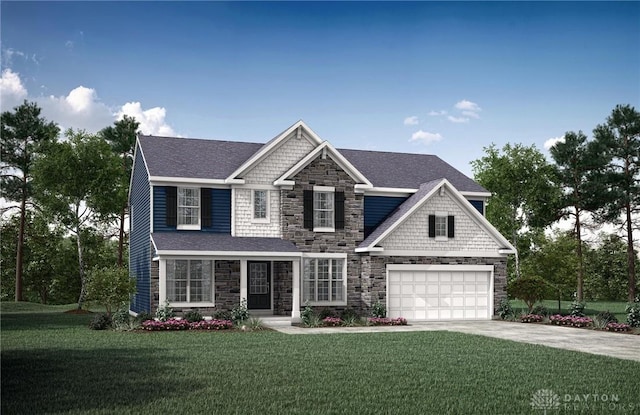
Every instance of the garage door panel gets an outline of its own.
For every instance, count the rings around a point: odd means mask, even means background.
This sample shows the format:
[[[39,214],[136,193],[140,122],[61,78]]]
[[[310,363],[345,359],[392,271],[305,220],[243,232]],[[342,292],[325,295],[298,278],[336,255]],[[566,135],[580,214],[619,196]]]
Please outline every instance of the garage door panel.
[[[404,317],[410,320],[444,320],[467,319],[489,319],[491,315],[489,296],[490,278],[490,272],[484,271],[457,271],[453,265],[451,270],[439,271],[428,270],[402,271],[389,271],[388,304],[389,317]]]

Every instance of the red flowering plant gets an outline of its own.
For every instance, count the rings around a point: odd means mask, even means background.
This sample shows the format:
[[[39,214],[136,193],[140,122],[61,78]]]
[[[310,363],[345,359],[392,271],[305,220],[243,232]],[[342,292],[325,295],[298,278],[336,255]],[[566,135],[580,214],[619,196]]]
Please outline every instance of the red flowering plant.
[[[543,320],[543,316],[535,314],[528,314],[520,317],[521,322],[524,323],[533,323],[542,322]]]
[[[192,322],[191,323],[184,319],[175,318],[171,318],[165,321],[155,320],[148,320],[142,323],[143,330],[152,331],[164,331],[187,330],[218,330],[231,329],[233,326],[233,322],[226,320],[217,320],[217,319]]]
[[[623,332],[630,331],[632,327],[628,324],[620,323],[616,323],[610,322],[612,323],[608,323],[605,327],[605,330],[610,331],[619,332]]]
[[[367,320],[370,325],[377,326],[389,325],[394,326],[403,325],[407,325],[407,320],[401,317],[395,318],[386,318],[376,317],[372,317]]]
[[[569,326],[582,328],[583,327],[587,327],[593,323],[592,319],[588,317],[564,316],[556,314],[549,317],[551,323],[557,325]]]
[[[341,326],[343,323],[342,319],[335,317],[327,317],[322,320],[322,322],[323,326],[332,327],[334,327]]]

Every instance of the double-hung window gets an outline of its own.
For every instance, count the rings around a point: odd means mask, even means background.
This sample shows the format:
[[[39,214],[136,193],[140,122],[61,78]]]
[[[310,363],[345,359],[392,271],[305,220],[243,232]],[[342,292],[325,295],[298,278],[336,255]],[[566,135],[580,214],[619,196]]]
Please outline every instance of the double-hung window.
[[[252,206],[253,212],[252,217],[254,222],[269,222],[269,190],[253,190],[252,195]]]
[[[200,188],[182,187],[177,188],[177,223],[178,229],[200,229]]]
[[[209,260],[166,260],[166,299],[171,303],[212,303],[213,295],[213,262]]]
[[[305,258],[303,264],[303,302],[308,302],[312,304],[325,304],[342,305],[346,304],[346,260],[341,258]]]
[[[335,231],[335,224],[334,220],[335,216],[335,202],[334,204],[335,188],[327,187],[316,186],[314,188],[313,203],[314,227],[316,231]]]
[[[429,215],[428,233],[430,238],[434,238],[438,241],[445,241],[454,237],[455,231],[455,217],[452,215],[448,215],[447,212],[435,212],[435,214]]]

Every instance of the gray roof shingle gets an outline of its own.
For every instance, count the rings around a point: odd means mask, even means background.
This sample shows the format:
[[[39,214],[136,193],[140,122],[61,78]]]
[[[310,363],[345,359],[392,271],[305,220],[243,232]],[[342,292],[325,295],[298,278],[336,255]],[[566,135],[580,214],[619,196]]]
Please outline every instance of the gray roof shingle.
[[[481,192],[488,192],[483,187],[435,155],[402,153],[340,149],[338,151],[345,157],[366,177],[377,187],[404,188],[418,189],[424,183],[445,177],[458,191]]]
[[[140,135],[139,139],[151,176],[213,179],[225,179],[266,144],[226,141],[149,136]],[[483,187],[435,155],[340,149],[338,151],[366,177],[376,187],[405,188],[418,189],[421,184],[445,177],[458,190],[464,192],[487,192]]]
[[[381,224],[359,245],[359,248],[364,248],[369,246],[380,236],[390,228],[412,208],[418,203],[442,181],[442,179],[435,180],[422,184],[419,188],[419,190],[410,197],[403,203]]]
[[[240,142],[151,136],[145,136],[140,135],[139,139],[151,177],[153,176],[213,179],[225,179],[261,148],[264,144]]]
[[[152,238],[157,249],[161,251],[211,251],[234,252],[283,252],[295,254],[299,252],[298,248],[291,242],[278,238],[244,237],[236,237],[226,234],[220,234],[204,232],[185,231],[183,232],[160,232],[152,234]]]

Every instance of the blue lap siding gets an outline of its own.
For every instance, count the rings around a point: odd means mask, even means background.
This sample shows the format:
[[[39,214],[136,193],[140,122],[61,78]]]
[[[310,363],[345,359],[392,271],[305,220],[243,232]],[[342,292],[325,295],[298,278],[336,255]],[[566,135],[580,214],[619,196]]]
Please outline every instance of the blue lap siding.
[[[365,238],[375,229],[398,207],[407,200],[407,197],[397,197],[375,196],[364,196],[364,216]]]
[[[137,149],[132,181],[132,186],[130,200],[130,249],[129,268],[131,277],[136,278],[137,293],[131,297],[130,309],[137,313],[150,311],[150,262],[151,258],[150,247],[150,184],[141,151]]]
[[[231,234],[231,189],[212,189],[211,205],[212,219],[212,227],[203,227],[201,231],[207,232]],[[154,208],[153,212],[154,220],[153,232],[176,231],[176,226],[167,226],[166,215],[167,210],[166,195],[166,187],[162,186],[153,186]]]

